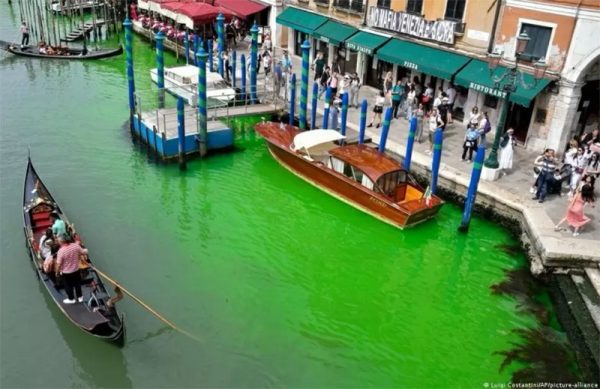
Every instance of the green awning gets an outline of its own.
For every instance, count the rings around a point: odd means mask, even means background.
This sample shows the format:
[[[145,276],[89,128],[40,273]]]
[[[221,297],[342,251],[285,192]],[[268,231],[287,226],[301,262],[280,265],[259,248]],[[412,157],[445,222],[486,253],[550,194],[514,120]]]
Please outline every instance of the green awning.
[[[438,49],[410,42],[397,39],[392,39],[376,51],[376,54],[379,59],[396,64],[411,69],[448,80],[468,62],[471,61],[469,57]]]
[[[352,50],[365,53],[368,55],[373,55],[376,49],[382,45],[390,39],[390,38],[379,35],[361,31],[349,38],[346,42],[346,47]]]
[[[455,76],[455,83],[464,87],[500,98],[505,98],[507,93],[503,91],[503,85],[507,82],[505,80],[497,86],[490,75],[487,62],[479,60],[474,60],[463,69]],[[542,79],[535,84],[532,88],[528,89],[520,85],[517,86],[517,91],[510,94],[510,101],[528,108],[534,98],[551,82],[547,79]],[[534,77],[523,72],[523,81],[528,85],[534,85]],[[494,77],[501,77],[508,69],[502,66],[498,66],[495,70]]]
[[[329,20],[316,29],[313,34],[314,37],[326,42],[336,45],[343,42],[354,34],[358,31],[356,28],[331,20]]]
[[[276,17],[276,21],[277,23],[308,34],[313,34],[313,32],[328,20],[328,18],[311,12],[305,11],[292,7],[287,7],[283,12]]]

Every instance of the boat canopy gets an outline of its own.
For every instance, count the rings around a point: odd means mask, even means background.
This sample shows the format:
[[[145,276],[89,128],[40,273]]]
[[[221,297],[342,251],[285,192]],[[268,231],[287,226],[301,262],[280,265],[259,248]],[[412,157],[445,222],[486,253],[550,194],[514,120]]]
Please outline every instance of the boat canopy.
[[[308,153],[316,152],[318,147],[324,145],[328,147],[330,146],[332,142],[341,140],[346,137],[335,130],[323,129],[317,129],[315,130],[305,131],[297,134],[294,138],[293,144],[290,146],[293,151],[304,151]]]
[[[402,170],[402,166],[399,162],[372,148],[364,145],[356,144],[354,145],[348,145],[329,150],[329,154],[357,168],[369,176],[372,181],[375,182],[384,175],[395,171]]]

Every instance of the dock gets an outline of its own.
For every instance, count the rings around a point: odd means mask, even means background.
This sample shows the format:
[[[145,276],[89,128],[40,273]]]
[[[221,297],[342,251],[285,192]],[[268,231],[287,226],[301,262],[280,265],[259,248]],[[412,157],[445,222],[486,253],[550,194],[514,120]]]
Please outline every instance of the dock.
[[[65,37],[60,39],[61,41],[68,42],[73,42],[81,39],[87,34],[93,31],[94,28],[94,24],[90,23],[86,23],[72,31]],[[97,20],[95,24],[97,28],[101,27],[105,23],[104,20]]]

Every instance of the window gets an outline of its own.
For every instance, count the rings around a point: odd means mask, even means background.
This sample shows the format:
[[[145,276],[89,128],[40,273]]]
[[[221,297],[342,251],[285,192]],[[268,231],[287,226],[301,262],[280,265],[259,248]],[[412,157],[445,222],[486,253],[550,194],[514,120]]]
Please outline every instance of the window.
[[[486,94],[484,97],[484,101],[483,105],[490,108],[496,109],[498,105],[498,99],[497,97]]]
[[[407,5],[406,12],[421,15],[422,13],[422,6],[423,0],[408,0]]]
[[[463,17],[466,0],[447,0],[445,16],[445,19],[457,20],[462,21]]]
[[[522,55],[523,58],[533,61],[536,61],[541,58],[545,58],[550,43],[550,39],[552,32],[552,28],[530,24],[523,23],[521,29],[520,33],[526,32],[530,39],[530,40],[527,44],[525,51]]]
[[[389,9],[391,4],[391,0],[377,0],[377,7],[383,8],[387,8]]]

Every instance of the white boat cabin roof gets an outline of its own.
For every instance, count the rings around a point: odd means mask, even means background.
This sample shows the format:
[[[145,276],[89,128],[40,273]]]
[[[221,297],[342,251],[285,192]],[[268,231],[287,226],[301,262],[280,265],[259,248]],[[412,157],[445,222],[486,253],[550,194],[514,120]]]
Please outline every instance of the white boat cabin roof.
[[[318,151],[322,151],[323,147],[318,146],[324,146],[330,149],[334,142],[344,139],[346,137],[335,130],[325,129],[316,129],[314,130],[306,131],[298,133],[294,138],[293,144],[291,146],[292,150],[297,151],[303,151],[309,153],[314,153]]]

